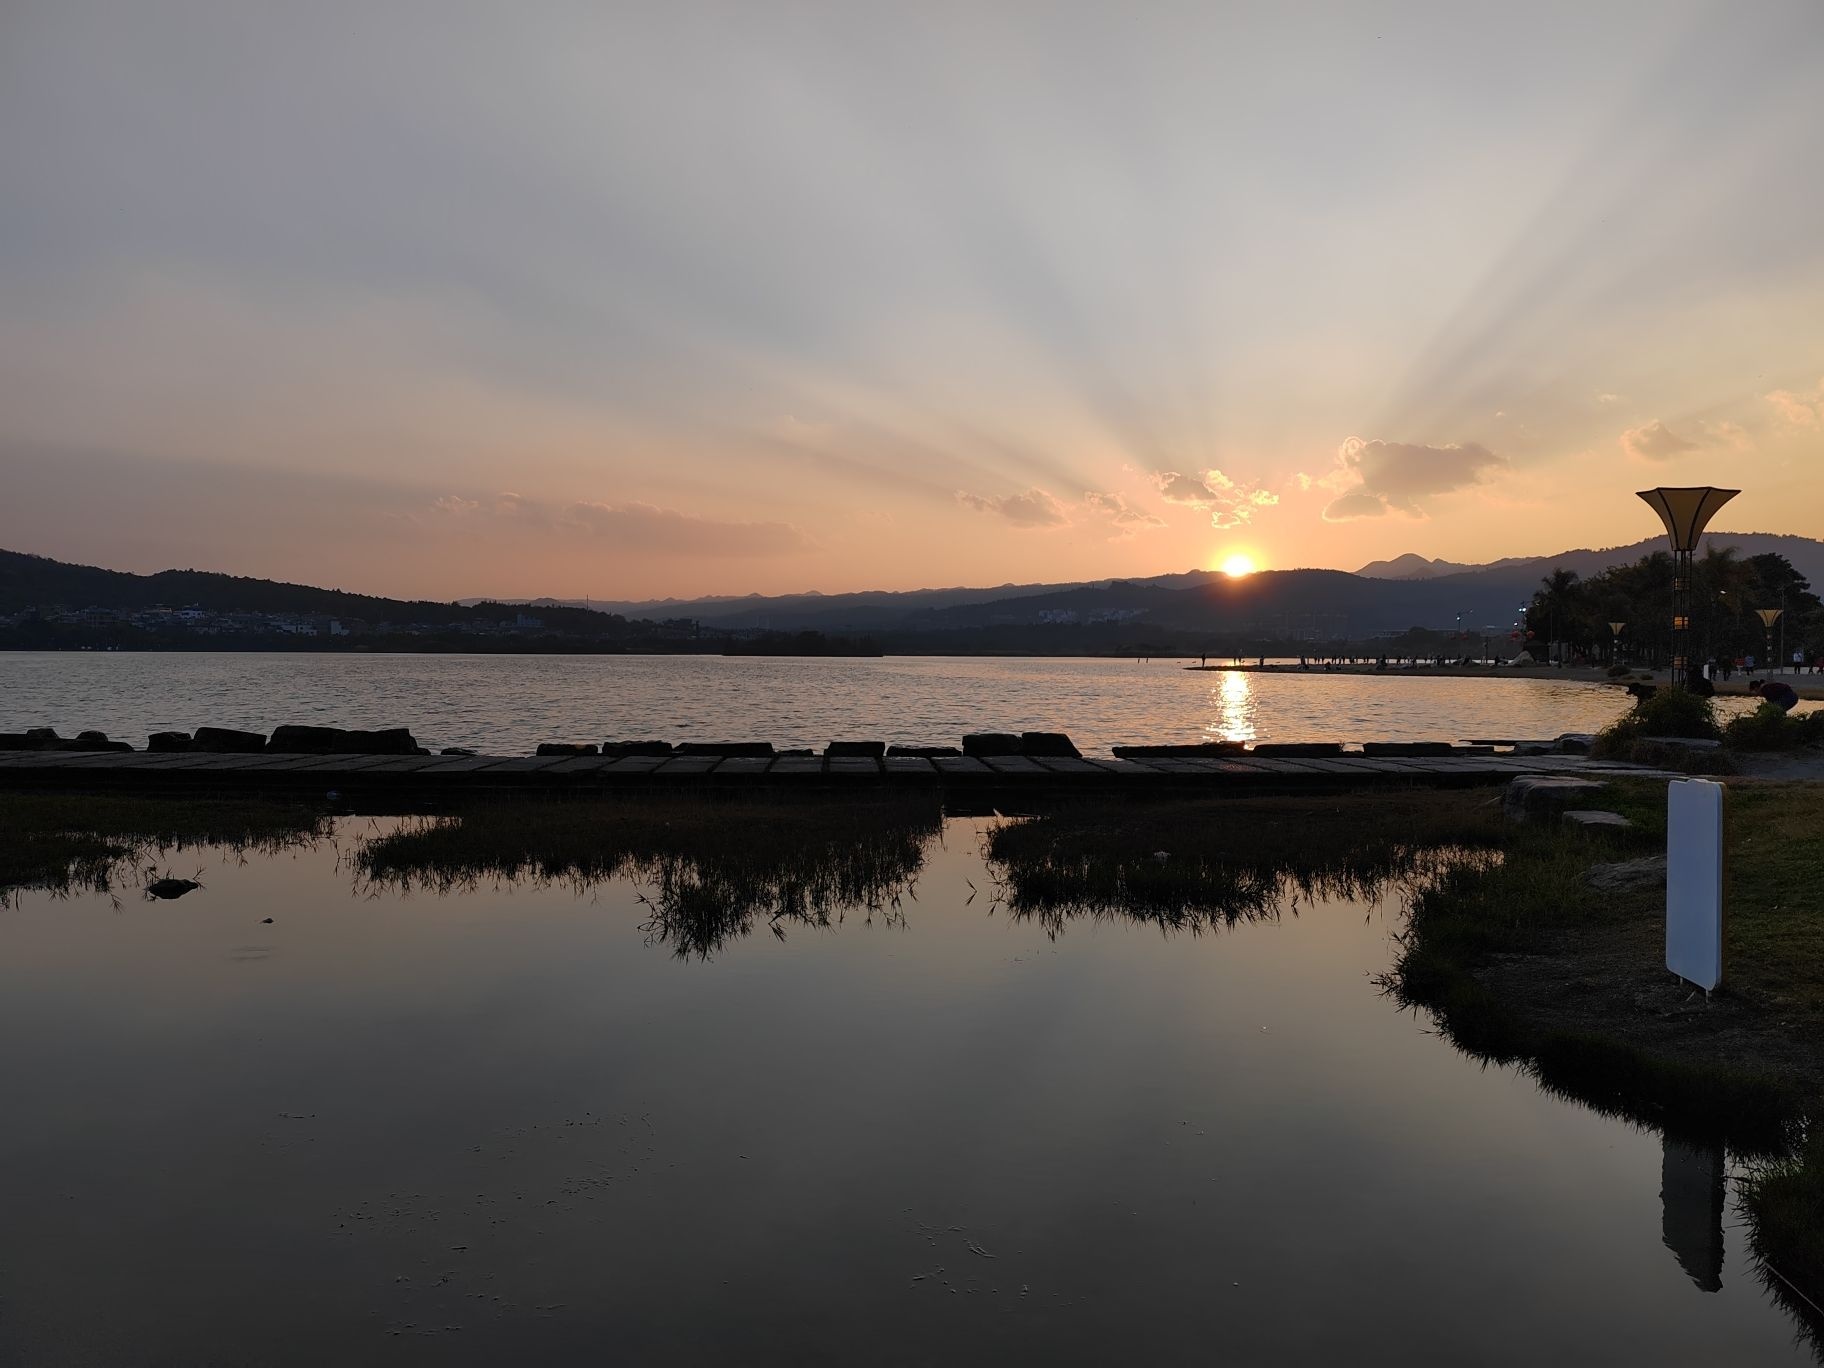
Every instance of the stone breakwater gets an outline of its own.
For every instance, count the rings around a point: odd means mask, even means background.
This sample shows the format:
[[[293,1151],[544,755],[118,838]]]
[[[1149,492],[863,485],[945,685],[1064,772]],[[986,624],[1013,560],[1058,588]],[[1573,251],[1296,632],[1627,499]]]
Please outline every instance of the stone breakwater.
[[[533,753],[536,758],[635,757],[742,759],[873,759],[1010,758],[1080,760],[1082,754],[1066,733],[1045,731],[965,733],[959,745],[905,745],[865,739],[831,740],[821,752],[806,748],[776,749],[771,742],[750,740],[669,742],[662,739],[540,742]],[[1247,757],[1316,758],[1352,755],[1387,758],[1449,757],[1494,754],[1498,749],[1521,754],[1587,754],[1590,737],[1580,733],[1545,740],[1481,739],[1469,743],[1372,741],[1351,745],[1338,741],[1247,744],[1239,741],[1112,746],[1114,757],[1133,760],[1208,759]],[[156,754],[432,756],[407,727],[360,730],[287,723],[270,733],[204,726],[193,732],[163,731],[151,734],[143,751]],[[90,729],[66,738],[50,727],[0,734],[0,751],[103,753],[136,753],[134,745]],[[471,758],[479,753],[473,748],[446,747],[439,755]]]

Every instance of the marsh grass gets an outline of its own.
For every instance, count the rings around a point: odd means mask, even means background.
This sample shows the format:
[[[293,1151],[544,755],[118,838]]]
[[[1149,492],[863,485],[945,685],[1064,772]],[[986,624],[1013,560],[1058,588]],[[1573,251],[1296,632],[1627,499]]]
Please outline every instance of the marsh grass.
[[[581,895],[620,875],[635,881],[650,914],[646,929],[652,942],[668,945],[681,957],[704,958],[761,922],[782,938],[788,926],[829,927],[854,908],[869,916],[898,917],[943,817],[937,799],[927,795],[867,795],[850,798],[660,796],[541,803],[515,802],[474,807],[449,817],[424,819],[365,840],[352,856],[358,873],[374,890],[446,892],[471,890],[485,883],[567,886]]]
[[[1325,896],[1373,898],[1392,882],[1437,877],[1455,860],[1477,860],[1500,835],[1500,812],[1489,794],[1416,790],[1309,797],[1205,798],[1129,802],[1097,801],[1063,804],[1032,818],[1007,822],[988,833],[985,851],[1001,903],[1014,916],[1038,919],[1055,937],[1072,918],[1085,917],[1149,921],[1164,930],[1196,932],[1276,914],[1289,901]]]
[[[303,805],[255,800],[139,798],[128,796],[0,792],[0,902],[14,900],[22,890],[43,890],[62,895],[88,891],[110,895],[157,861],[206,846],[220,846],[241,856],[307,845],[329,834],[329,817],[319,809]]]
[[[1743,1195],[1749,1218],[1749,1243],[1767,1289],[1804,1327],[1813,1349],[1824,1351],[1824,1228],[1824,1131],[1815,1131],[1799,1154],[1758,1167],[1744,1186]]]

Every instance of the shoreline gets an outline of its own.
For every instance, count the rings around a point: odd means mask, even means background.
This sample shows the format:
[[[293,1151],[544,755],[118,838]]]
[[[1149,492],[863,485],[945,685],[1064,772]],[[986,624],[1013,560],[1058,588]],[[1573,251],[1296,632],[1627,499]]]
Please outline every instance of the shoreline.
[[[1307,667],[1279,662],[1243,664],[1188,664],[1182,668],[1191,672],[1228,672],[1303,675],[1345,675],[1387,678],[1464,678],[1529,680],[1552,683],[1598,684],[1624,690],[1629,683],[1669,683],[1669,672],[1642,669],[1627,676],[1611,678],[1604,667],[1543,665],[1515,668],[1502,665],[1392,665],[1332,664],[1327,668],[1320,664]],[[1794,688],[1801,699],[1824,700],[1824,674],[1765,673],[1740,671],[1728,681],[1713,681],[1716,696],[1747,697],[1747,682],[1752,678],[1776,678]]]

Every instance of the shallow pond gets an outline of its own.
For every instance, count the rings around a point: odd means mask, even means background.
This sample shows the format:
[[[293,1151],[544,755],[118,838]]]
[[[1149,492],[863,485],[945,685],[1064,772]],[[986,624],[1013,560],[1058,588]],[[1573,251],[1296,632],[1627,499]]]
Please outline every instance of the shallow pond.
[[[409,894],[365,882],[350,856],[375,823],[343,818],[333,842],[244,858],[213,848],[172,858],[204,887],[174,902],[26,893],[0,911],[0,1361],[11,1363],[1271,1363],[1812,1362],[1756,1280],[1713,1156],[1689,1153],[1468,1059],[1379,994],[1401,903],[1309,900],[1196,935],[1110,916],[1041,923],[999,905],[978,821],[949,819],[900,896],[822,927],[758,917],[693,946],[676,936],[673,890],[618,877],[596,884],[514,882]]]

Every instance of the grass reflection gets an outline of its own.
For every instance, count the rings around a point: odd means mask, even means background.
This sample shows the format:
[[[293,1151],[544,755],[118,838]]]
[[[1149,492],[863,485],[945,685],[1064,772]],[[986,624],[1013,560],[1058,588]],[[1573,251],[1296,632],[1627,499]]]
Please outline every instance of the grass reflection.
[[[682,958],[705,958],[761,923],[782,939],[788,926],[826,927],[839,923],[849,909],[895,918],[922,865],[927,844],[941,829],[941,809],[932,796],[873,796],[765,801],[666,796],[533,804],[523,802],[476,807],[453,816],[425,819],[366,840],[354,855],[356,868],[377,890],[463,892],[488,881],[568,885],[582,893],[620,875],[634,880],[650,913],[646,927],[651,943],[667,945]]]
[[[311,844],[329,834],[329,818],[319,809],[291,803],[235,799],[179,799],[124,796],[0,792],[0,906],[15,902],[22,891],[39,890],[62,896],[88,891],[112,897],[125,887],[142,888],[158,872],[158,864],[177,854],[207,846],[225,848],[230,854],[270,853]]]
[[[999,886],[1000,901],[1017,917],[1035,918],[1054,936],[1077,917],[1153,922],[1163,930],[1196,932],[1276,914],[1290,902],[1319,896],[1373,899],[1392,883],[1424,879],[1493,845],[1500,833],[1499,814],[1483,797],[1414,790],[1408,793],[1306,797],[1202,798],[1140,803],[1073,804],[997,828],[988,836],[986,855]]]

